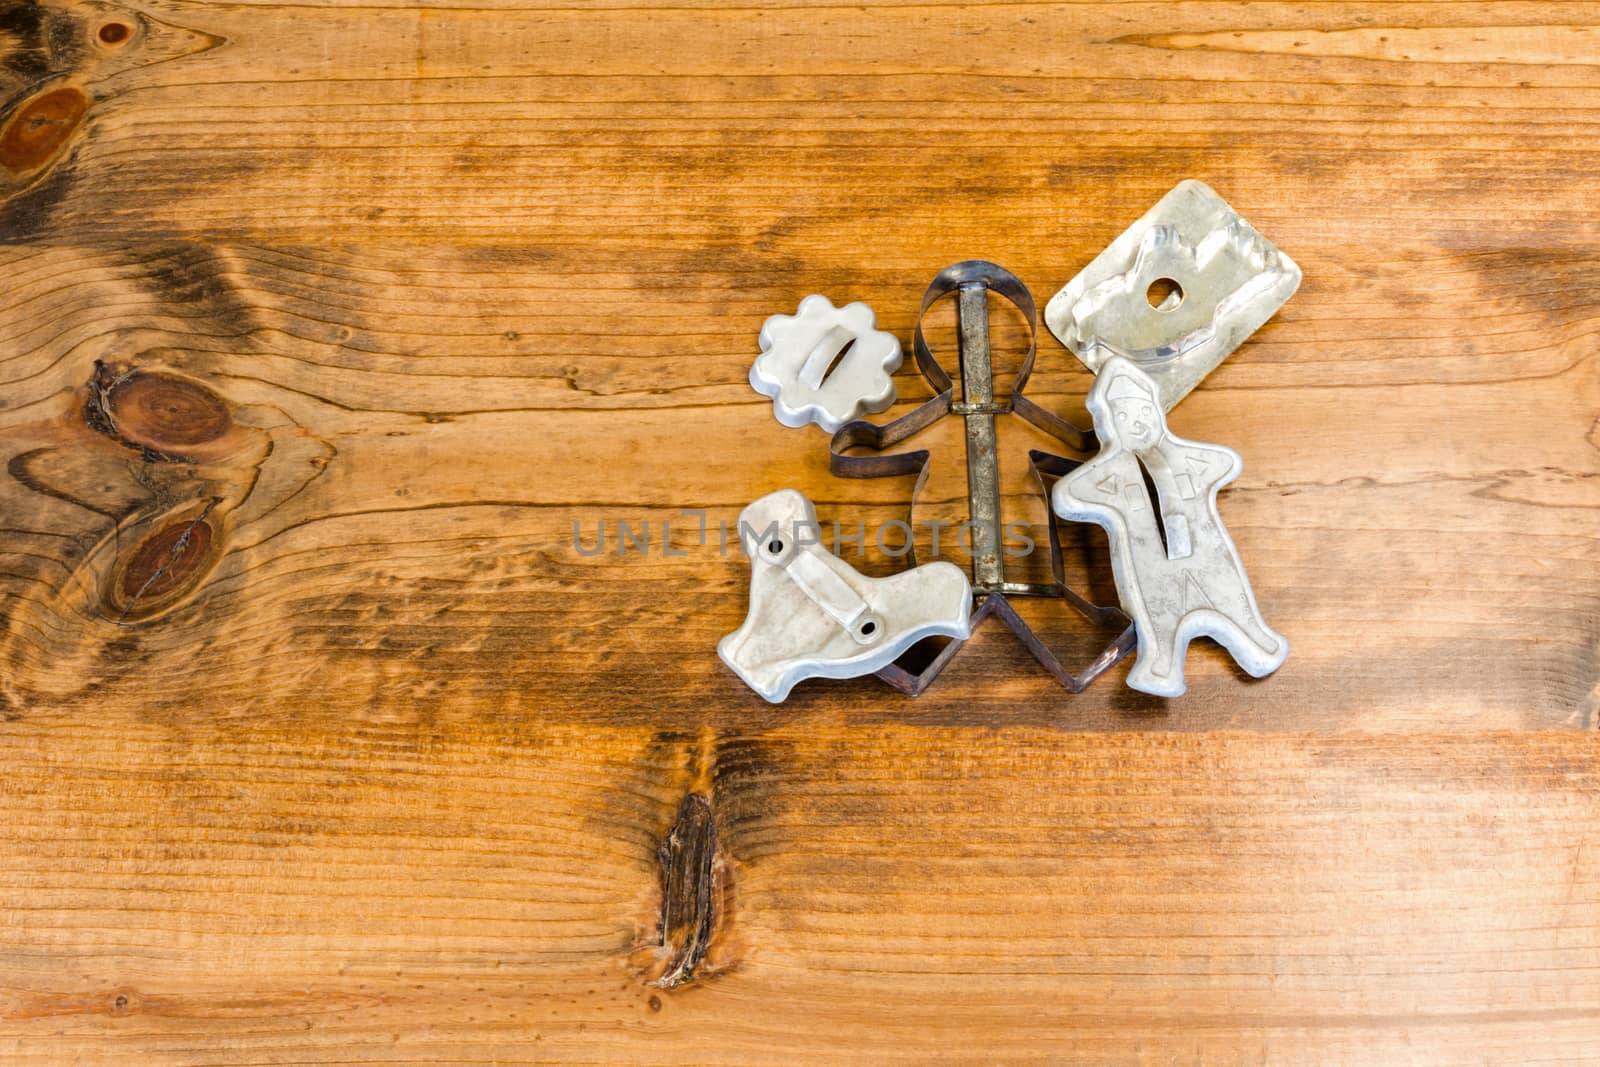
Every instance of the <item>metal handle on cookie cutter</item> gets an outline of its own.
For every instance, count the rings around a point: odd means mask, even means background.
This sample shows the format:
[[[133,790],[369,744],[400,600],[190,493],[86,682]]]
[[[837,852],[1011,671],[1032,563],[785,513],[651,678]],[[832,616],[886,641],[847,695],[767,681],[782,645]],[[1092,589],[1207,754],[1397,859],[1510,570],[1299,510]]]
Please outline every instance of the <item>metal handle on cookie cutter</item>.
[[[929,472],[930,453],[926,448],[887,455],[851,455],[848,450],[865,447],[879,453],[927,428],[949,413],[965,419],[969,518],[974,528],[990,531],[986,546],[974,542],[971,586],[980,603],[970,618],[974,629],[989,615],[996,616],[1020,639],[1037,661],[1069,692],[1079,693],[1135,648],[1135,629],[1121,609],[1093,604],[1066,585],[1058,531],[1049,504],[1049,480],[1061,477],[1079,462],[1038,450],[1029,451],[1032,473],[1046,502],[1053,583],[1008,582],[999,541],[999,486],[994,417],[1013,413],[1080,452],[1094,448],[1095,435],[1041,408],[1023,395],[1037,353],[1037,309],[1031,293],[1016,275],[992,262],[972,260],[949,265],[930,283],[919,309],[913,347],[916,364],[936,395],[910,413],[882,425],[859,419],[840,428],[830,441],[830,467],[837,476],[859,478],[917,475],[907,512],[908,527]],[[1097,626],[1125,626],[1121,634],[1079,673],[1070,672],[1007,601],[1015,596],[1061,598]],[[994,401],[986,293],[992,291],[1014,305],[1028,322],[1029,344],[1008,399]],[[956,294],[963,396],[959,403],[953,401],[953,379],[934,357],[924,337],[923,320],[934,302]],[[917,674],[892,663],[876,673],[885,683],[913,696],[925,690],[964,643],[954,639]],[[916,566],[914,545],[908,545],[908,565]]]

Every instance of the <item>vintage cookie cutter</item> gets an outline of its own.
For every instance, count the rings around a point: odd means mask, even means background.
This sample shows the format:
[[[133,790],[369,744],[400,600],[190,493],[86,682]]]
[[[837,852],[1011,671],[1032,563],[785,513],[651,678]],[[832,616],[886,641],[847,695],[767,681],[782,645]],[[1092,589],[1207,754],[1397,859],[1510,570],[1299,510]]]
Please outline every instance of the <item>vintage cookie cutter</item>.
[[[889,454],[856,454],[862,448],[878,453],[909,438],[949,414],[965,419],[969,520],[975,532],[971,566],[973,591],[980,602],[971,619],[974,628],[991,615],[998,616],[1061,685],[1076,694],[1125,656],[1134,645],[1134,629],[1118,608],[1096,606],[1065,583],[1058,530],[1048,524],[1053,583],[1019,583],[1006,578],[1000,539],[1000,503],[995,418],[1015,414],[1081,452],[1093,447],[1093,435],[1041,408],[1023,395],[1036,353],[1037,315],[1033,296],[1015,274],[987,261],[965,261],[946,268],[930,284],[921,303],[914,339],[914,358],[935,396],[908,414],[880,426],[863,419],[840,428],[830,443],[832,472],[844,477],[916,476],[906,520],[913,529],[916,500],[927,480],[930,452],[925,449]],[[1080,671],[1069,671],[1008,602],[1014,596],[1062,598],[1096,626],[1121,628],[1121,634]],[[989,291],[1007,300],[1022,312],[1029,326],[1029,345],[1008,398],[994,399],[987,305]],[[962,399],[954,403],[952,378],[935,359],[924,337],[923,319],[936,300],[956,295]],[[902,691],[915,696],[935,679],[963,643],[954,639],[918,674],[891,663],[878,672],[880,678]],[[1059,477],[1076,466],[1074,461],[1034,449],[1029,458],[1035,479],[1048,499],[1047,479]],[[908,545],[908,561],[915,563],[915,548]]]
[[[850,678],[878,672],[924,637],[943,636],[964,640],[970,633],[971,590],[965,574],[950,562],[934,562],[883,578],[865,577],[820,545],[821,533],[813,503],[793,489],[770,493],[745,508],[740,517],[740,536],[752,567],[748,614],[741,627],[718,642],[721,660],[768,702],[782,702],[796,683],[810,677]]]
[[[897,397],[892,375],[904,360],[899,340],[891,333],[877,329],[872,308],[858,301],[838,308],[824,295],[810,294],[800,302],[796,315],[771,315],[759,333],[760,354],[749,371],[750,384],[760,393],[773,398],[774,415],[783,426],[800,427],[815,421],[831,434],[849,420],[888,409]]]
[[[1188,441],[1169,433],[1155,381],[1126,358],[1113,357],[1103,365],[1086,401],[1102,446],[1099,454],[1057,480],[1051,506],[1060,518],[1094,523],[1106,529],[1111,544],[1112,568],[1123,609],[1132,619],[1137,635],[1137,659],[1126,680],[1132,688],[1159,696],[1174,697],[1185,692],[1184,663],[1188,643],[1201,634],[1216,639],[1248,673],[1259,678],[1279,668],[1289,652],[1288,640],[1265,625],[1237,551],[1217,511],[1217,491],[1236,477],[1243,466],[1239,453],[1223,446]],[[1156,491],[1153,501],[1145,479]]]
[[[1186,179],[1169,192],[1050,300],[1044,316],[1050,331],[1094,373],[1113,356],[1129,359],[1156,381],[1164,409],[1169,410],[1290,299],[1301,282],[1301,269],[1204,184]]]

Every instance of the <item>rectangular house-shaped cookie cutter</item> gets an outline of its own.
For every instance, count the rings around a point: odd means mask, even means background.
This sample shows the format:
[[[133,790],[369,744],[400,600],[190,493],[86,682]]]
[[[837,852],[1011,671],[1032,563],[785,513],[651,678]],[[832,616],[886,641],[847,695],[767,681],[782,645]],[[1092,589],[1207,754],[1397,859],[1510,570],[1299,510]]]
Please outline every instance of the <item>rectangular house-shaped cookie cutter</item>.
[[[1300,284],[1301,270],[1205,184],[1189,179],[1176,186],[1051,299],[1044,314],[1049,330],[1095,374],[1112,357],[1126,357],[1158,384],[1164,409],[1169,410],[1288,301]]]

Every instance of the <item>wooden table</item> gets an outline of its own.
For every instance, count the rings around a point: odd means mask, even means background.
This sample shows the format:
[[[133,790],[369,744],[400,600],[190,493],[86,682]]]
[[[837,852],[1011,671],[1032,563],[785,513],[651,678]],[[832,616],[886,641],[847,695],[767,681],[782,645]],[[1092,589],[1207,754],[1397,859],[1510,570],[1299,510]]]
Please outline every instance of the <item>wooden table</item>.
[[[534,0],[452,3],[0,3],[0,453],[0,1059],[9,1064],[1115,1062],[1536,1062],[1600,1057],[1600,608],[1600,226],[1600,6],[1580,3],[881,3],[853,6]],[[743,617],[748,563],[695,537],[772,488],[798,487],[847,528],[900,515],[909,482],[833,479],[822,432],[781,428],[745,381],[761,321],[812,291],[869,302],[907,340],[922,287],[947,262],[978,255],[1006,264],[1046,298],[1182,177],[1208,181],[1305,269],[1297,297],[1172,414],[1176,433],[1236,446],[1247,466],[1221,503],[1268,618],[1295,646],[1278,676],[1250,683],[1215,646],[1195,647],[1182,700],[1142,698],[1113,675],[1078,698],[1056,687],[1002,628],[985,627],[926,695],[910,701],[873,680],[809,684],[769,707],[718,663],[713,645]],[[1030,396],[1061,414],[1080,413],[1086,372],[1046,336]],[[1082,657],[1106,639],[1056,604],[1028,615],[1062,655]],[[1027,432],[1001,431],[1007,512],[1043,516],[1026,480]],[[958,509],[964,488],[958,435],[938,440],[925,503]],[[653,551],[584,555],[599,522],[651,525]],[[1084,588],[1110,599],[1103,544],[1079,536],[1068,548]],[[1022,324],[995,312],[1001,352]],[[929,395],[907,365],[902,400]]]

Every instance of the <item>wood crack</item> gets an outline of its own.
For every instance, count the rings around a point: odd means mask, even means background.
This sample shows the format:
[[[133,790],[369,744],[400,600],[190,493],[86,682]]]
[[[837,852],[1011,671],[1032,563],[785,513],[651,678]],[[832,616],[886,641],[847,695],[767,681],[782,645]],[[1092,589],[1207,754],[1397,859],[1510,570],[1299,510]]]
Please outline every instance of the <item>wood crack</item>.
[[[669,989],[693,980],[710,944],[717,918],[716,869],[717,834],[711,801],[701,793],[689,793],[680,805],[677,820],[658,850],[662,881],[662,901],[659,945],[671,953],[662,975],[648,984]]]

